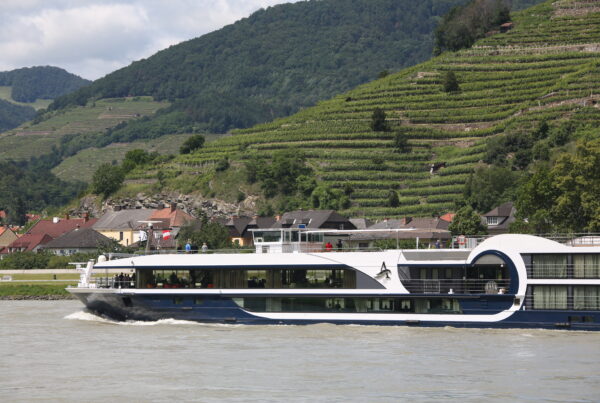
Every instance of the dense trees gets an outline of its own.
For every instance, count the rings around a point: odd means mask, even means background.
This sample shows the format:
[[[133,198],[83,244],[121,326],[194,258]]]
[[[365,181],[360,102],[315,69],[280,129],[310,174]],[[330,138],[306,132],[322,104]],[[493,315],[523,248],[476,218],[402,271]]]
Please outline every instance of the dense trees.
[[[36,99],[53,99],[63,95],[67,94],[91,83],[89,80],[83,79],[60,68],[48,66],[39,66],[35,67],[23,68],[5,72],[0,72],[0,86],[12,86],[12,99],[16,101],[28,103],[36,101]]]
[[[487,233],[487,229],[482,222],[481,217],[469,206],[464,206],[458,210],[449,226],[449,229],[453,235],[482,235]]]
[[[300,109],[377,77],[379,72],[394,71],[427,59],[432,51],[432,33],[439,17],[464,0],[329,0],[284,4],[257,11],[252,15],[220,30],[169,48],[96,81],[90,86],[55,101],[49,109],[59,109],[71,105],[83,105],[93,97],[116,97],[146,95],[174,102],[168,114],[182,112],[188,120],[178,118],[172,123],[201,132],[224,132],[237,127],[246,127],[292,113]],[[135,132],[138,137],[150,127],[145,125]]]
[[[66,204],[80,191],[84,189],[85,185],[81,183],[72,184],[60,180],[41,164],[31,163],[0,162],[0,210],[8,211],[8,223],[13,224],[23,224],[25,212],[40,211],[49,207],[56,207]]]
[[[519,216],[527,218],[530,226],[536,232],[547,232],[554,231],[569,232],[600,231],[600,138],[589,141],[579,142],[574,153],[564,153],[560,155],[552,168],[540,168],[519,190],[516,205]]]
[[[0,99],[0,132],[17,127],[24,122],[35,117],[36,111],[32,107],[17,105],[4,100]]]
[[[227,228],[220,223],[203,219],[200,224],[190,224],[181,228],[178,237],[183,244],[189,242],[194,250],[200,250],[203,244],[206,243],[209,249],[213,250],[220,249],[224,249],[232,246],[229,240],[229,232]]]
[[[186,140],[180,148],[180,153],[183,154],[188,154],[192,152],[197,149],[202,148],[205,142],[205,138],[201,135],[193,135]]]
[[[101,195],[106,198],[118,190],[122,185],[124,178],[124,170],[119,166],[115,166],[107,163],[100,166],[93,175],[91,187],[92,192],[96,194]]]
[[[467,5],[454,7],[449,13],[445,15],[435,31],[435,48],[434,53],[438,54],[445,50],[449,50],[454,51],[472,46],[477,39],[484,37],[487,32],[505,22],[510,21],[510,0],[471,0]]]

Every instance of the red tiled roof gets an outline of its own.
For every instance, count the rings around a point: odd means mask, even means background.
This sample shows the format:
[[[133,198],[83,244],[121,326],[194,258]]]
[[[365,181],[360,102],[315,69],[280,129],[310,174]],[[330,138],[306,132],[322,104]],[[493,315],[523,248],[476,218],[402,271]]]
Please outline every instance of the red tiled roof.
[[[169,219],[169,223],[170,227],[181,227],[194,220],[194,218],[180,209],[174,209],[174,210],[169,207],[156,211],[150,216],[150,220]]]
[[[87,221],[83,218],[74,218],[72,219],[59,219],[57,223],[54,223],[53,220],[41,220],[31,227],[31,229],[27,232],[30,234],[47,234],[54,238],[56,238],[78,227],[81,228],[87,228],[92,226],[98,219],[88,219]]]
[[[455,213],[446,213],[439,218],[447,222],[452,222],[455,215]]]
[[[33,234],[29,233],[24,235],[7,246],[7,249],[18,249],[26,251],[31,251],[39,245],[45,244],[49,242],[53,239],[50,235],[44,233],[40,234]]]
[[[2,219],[6,218],[6,212],[4,210],[0,210],[0,219]]]

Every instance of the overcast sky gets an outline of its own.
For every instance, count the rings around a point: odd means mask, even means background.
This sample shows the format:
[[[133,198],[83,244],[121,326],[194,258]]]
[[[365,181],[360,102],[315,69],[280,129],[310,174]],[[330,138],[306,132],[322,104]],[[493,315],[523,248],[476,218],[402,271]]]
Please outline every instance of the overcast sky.
[[[57,66],[88,79],[97,79],[119,68],[129,65],[132,61],[147,57],[164,48],[218,29],[249,15],[258,9],[281,3],[294,2],[299,0],[0,0],[0,72],[17,68],[44,65]]]

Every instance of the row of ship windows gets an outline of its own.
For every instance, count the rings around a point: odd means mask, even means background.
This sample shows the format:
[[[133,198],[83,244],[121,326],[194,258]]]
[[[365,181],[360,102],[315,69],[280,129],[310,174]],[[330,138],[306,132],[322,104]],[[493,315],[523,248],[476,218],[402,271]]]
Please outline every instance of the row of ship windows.
[[[247,297],[243,298],[233,298],[234,302],[240,307],[252,312],[309,312],[316,313],[320,312],[327,313],[335,312],[344,313],[367,313],[371,312],[380,313],[454,314],[463,313],[458,300],[453,298],[360,298],[344,297],[340,298],[322,297]],[[188,305],[192,301],[181,297],[173,297],[173,305]],[[202,297],[193,298],[193,305],[200,306],[205,302]],[[123,301],[126,306],[132,306],[131,298]],[[162,302],[158,298],[155,302]]]
[[[531,260],[528,266],[529,276],[532,278],[600,278],[600,254],[574,254],[570,255],[564,254],[540,254],[538,255],[531,255]]]
[[[530,297],[530,308],[534,309],[545,310],[574,309],[575,310],[600,310],[600,286],[569,286],[549,285],[547,286],[531,286]]]

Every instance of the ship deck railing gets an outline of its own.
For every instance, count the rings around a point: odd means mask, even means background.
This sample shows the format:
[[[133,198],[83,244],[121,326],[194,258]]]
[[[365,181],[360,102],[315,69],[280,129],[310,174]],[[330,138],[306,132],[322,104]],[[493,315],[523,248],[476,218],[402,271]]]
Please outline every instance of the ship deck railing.
[[[410,293],[438,294],[504,294],[508,293],[510,283],[510,279],[410,279],[406,279],[401,282]]]

